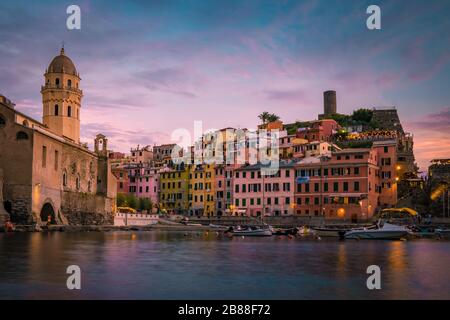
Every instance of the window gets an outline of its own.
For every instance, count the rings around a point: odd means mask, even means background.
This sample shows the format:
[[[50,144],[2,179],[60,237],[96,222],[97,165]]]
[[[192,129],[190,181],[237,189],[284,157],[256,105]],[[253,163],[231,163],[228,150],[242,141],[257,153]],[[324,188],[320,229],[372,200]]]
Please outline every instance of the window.
[[[344,192],[348,192],[348,182],[344,182],[343,185],[343,190]]]
[[[91,181],[88,181],[88,191],[91,192]]]
[[[360,173],[359,168],[360,167],[355,167],[354,169],[354,173],[355,175],[359,175],[359,171]]]
[[[333,188],[334,192],[338,192],[338,182],[334,182],[333,184]]]
[[[16,135],[16,139],[19,140],[28,140],[28,134],[22,131],[19,131]]]
[[[80,188],[80,179],[77,175],[76,182],[76,189],[79,190]]]
[[[6,125],[6,121],[0,114],[0,128],[4,127]]]
[[[68,106],[67,113],[68,117],[71,117],[72,115],[72,111],[71,106]]]
[[[63,174],[63,186],[66,187],[67,185],[67,175],[65,171]]]
[[[42,149],[42,167],[46,167],[46,162],[47,150],[46,146],[43,146]]]
[[[384,146],[384,153],[388,153],[388,147],[386,146]]]
[[[59,78],[56,78],[55,81],[56,86],[59,86],[60,82]]]
[[[359,191],[360,189],[360,185],[358,181],[357,181],[355,182],[354,183],[354,191]]]
[[[55,150],[55,159],[54,166],[55,170],[58,170],[58,168],[59,154],[57,150]]]
[[[59,115],[59,107],[60,106],[56,105],[54,107],[54,115],[57,116]]]
[[[70,88],[72,85],[72,81],[69,79],[67,82],[67,86]]]

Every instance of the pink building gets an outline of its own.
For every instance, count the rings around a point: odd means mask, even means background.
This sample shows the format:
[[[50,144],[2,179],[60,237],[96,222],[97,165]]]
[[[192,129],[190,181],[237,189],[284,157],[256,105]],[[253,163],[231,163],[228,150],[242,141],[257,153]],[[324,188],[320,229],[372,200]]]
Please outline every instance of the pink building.
[[[129,189],[128,193],[135,194],[137,198],[146,198],[151,200],[153,204],[157,204],[159,197],[159,175],[158,170],[150,167],[139,165],[130,165],[126,167],[128,171],[129,181]]]
[[[379,200],[379,206],[383,208],[394,206],[397,202],[397,183],[399,179],[399,172],[401,168],[397,164],[397,140],[389,140],[385,141],[377,141],[373,142],[373,148],[377,153],[376,161],[380,171],[378,173],[380,180],[378,192],[380,193]]]
[[[313,121],[311,127],[305,128],[300,128],[297,133],[297,137],[303,139],[310,141],[331,141],[332,136],[338,130],[339,126],[335,120],[331,119],[325,119],[321,120]]]
[[[338,218],[356,220],[366,220],[372,217],[380,207],[390,207],[396,204],[397,188],[395,178],[391,179],[394,172],[387,174],[386,172],[392,171],[395,166],[393,162],[395,158],[395,145],[384,143],[379,146],[375,146],[371,148],[348,149],[332,152],[331,156],[325,156],[305,158],[297,163],[296,168],[295,208],[297,215],[316,216],[323,216],[327,218]]]
[[[114,167],[116,168],[112,168],[112,172],[116,178],[117,182],[117,193],[121,193],[126,194],[129,192],[129,183],[128,170],[123,168],[124,167]]]
[[[248,166],[244,166],[234,171],[233,186],[234,209],[235,213],[252,216],[271,215],[277,216],[294,214],[294,181],[295,175],[294,162],[286,161],[280,161],[280,167],[276,174],[271,176],[266,176],[262,174],[260,164]]]

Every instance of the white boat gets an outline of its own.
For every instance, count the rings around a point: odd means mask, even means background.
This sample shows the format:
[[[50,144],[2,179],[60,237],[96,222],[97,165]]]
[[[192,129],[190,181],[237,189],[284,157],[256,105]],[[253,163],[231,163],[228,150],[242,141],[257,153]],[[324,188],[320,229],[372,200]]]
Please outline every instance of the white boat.
[[[450,237],[450,229],[438,228],[435,229],[435,234],[440,237]]]
[[[409,230],[405,227],[391,224],[386,222],[381,226],[379,224],[377,229],[370,229],[350,230],[344,234],[345,239],[375,239],[394,240],[398,240],[405,237],[409,234]]]
[[[249,227],[245,229],[233,229],[231,233],[235,236],[272,236],[272,232],[270,228],[269,228]]]

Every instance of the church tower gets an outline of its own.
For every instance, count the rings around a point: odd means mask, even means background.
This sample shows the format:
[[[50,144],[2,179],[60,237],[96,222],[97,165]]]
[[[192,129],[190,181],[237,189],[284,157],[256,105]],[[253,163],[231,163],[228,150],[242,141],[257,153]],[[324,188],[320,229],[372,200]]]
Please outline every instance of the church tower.
[[[80,135],[80,115],[82,92],[79,87],[80,78],[74,64],[70,58],[66,56],[63,47],[59,55],[52,60],[44,75],[45,79],[45,84],[41,89],[43,104],[43,122],[50,130],[59,135],[67,138],[78,144]]]

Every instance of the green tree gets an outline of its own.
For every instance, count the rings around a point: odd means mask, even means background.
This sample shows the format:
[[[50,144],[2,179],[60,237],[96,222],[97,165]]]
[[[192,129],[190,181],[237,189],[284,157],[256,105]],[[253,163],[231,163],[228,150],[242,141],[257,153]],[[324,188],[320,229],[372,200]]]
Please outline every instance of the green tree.
[[[268,120],[270,116],[270,113],[269,113],[265,111],[259,115],[258,114],[258,118],[263,122],[261,123],[265,124],[270,121],[268,121]]]
[[[373,115],[373,111],[369,109],[363,108],[359,108],[361,109],[354,110],[352,114],[352,120],[361,123],[367,123],[367,124],[371,122]]]
[[[150,199],[146,198],[139,198],[139,204],[138,206],[140,211],[145,210],[150,211],[152,207],[152,203]]]
[[[280,120],[280,117],[277,115],[273,113],[271,115],[270,113],[267,119],[267,120],[269,123],[272,122]]]
[[[134,209],[137,209],[138,207],[138,199],[134,196],[136,195],[131,194],[127,196],[127,202],[128,206]]]
[[[116,203],[118,207],[122,207],[127,206],[127,195],[122,193],[119,193],[117,194]]]

